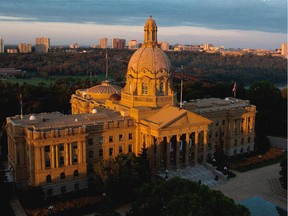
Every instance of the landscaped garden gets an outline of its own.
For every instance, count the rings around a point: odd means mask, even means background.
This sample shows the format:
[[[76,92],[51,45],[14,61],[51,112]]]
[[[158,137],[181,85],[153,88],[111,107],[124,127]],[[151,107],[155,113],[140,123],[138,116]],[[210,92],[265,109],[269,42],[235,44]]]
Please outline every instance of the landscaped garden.
[[[242,155],[242,156],[231,159],[227,164],[228,168],[239,171],[239,172],[243,172],[254,169],[266,166],[277,163],[280,163],[283,157],[285,157],[285,151],[275,148],[270,148],[268,151],[260,155],[246,155],[248,156]]]

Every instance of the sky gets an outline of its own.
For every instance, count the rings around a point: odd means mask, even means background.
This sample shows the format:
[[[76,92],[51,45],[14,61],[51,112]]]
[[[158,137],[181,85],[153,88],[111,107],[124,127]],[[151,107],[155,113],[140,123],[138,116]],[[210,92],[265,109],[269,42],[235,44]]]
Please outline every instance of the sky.
[[[158,27],[158,41],[165,41],[171,44],[179,43],[184,44],[202,44],[209,43],[227,48],[260,48],[273,50],[281,47],[281,43],[287,42],[287,0],[144,0],[57,0],[0,0],[0,37],[4,40],[4,44],[35,43],[35,37],[49,37],[52,45],[67,45],[73,43],[85,45],[99,44],[100,37],[107,37],[109,40],[114,37],[123,38],[127,41],[134,39],[143,42],[143,27],[150,14],[155,20]]]

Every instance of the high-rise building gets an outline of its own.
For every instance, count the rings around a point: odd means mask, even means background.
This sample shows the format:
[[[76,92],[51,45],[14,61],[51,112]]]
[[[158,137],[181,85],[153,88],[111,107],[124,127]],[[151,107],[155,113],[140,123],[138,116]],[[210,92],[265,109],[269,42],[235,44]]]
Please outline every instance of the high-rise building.
[[[0,38],[0,53],[4,53],[4,42],[2,38]]]
[[[167,42],[159,42],[160,48],[164,51],[168,51],[169,49],[169,43]]]
[[[126,44],[126,40],[124,39],[116,38],[112,38],[111,41],[111,48],[116,49],[124,49]]]
[[[281,55],[285,57],[286,58],[288,58],[288,50],[287,43],[282,43],[281,50]]]
[[[70,44],[70,48],[72,49],[76,49],[80,48],[80,45],[77,43],[73,43],[75,44]]]
[[[43,38],[36,38],[35,41],[35,52],[40,53],[47,53],[50,47],[50,38],[45,38],[41,37]]]
[[[138,45],[137,40],[130,40],[128,44],[128,49],[137,49],[138,47]]]
[[[221,99],[213,98],[192,100],[180,107],[177,104],[177,98],[173,88],[172,66],[168,56],[157,45],[157,26],[155,20],[151,17],[146,20],[144,28],[144,43],[131,57],[127,68],[126,81],[124,88],[111,84],[107,79],[98,85],[85,89],[78,89],[70,98],[72,115],[64,115],[58,112],[21,115],[7,118],[8,154],[8,164],[17,183],[25,182],[33,186],[41,186],[46,195],[55,195],[87,188],[88,177],[93,176],[93,165],[103,159],[114,158],[119,154],[132,152],[139,156],[143,148],[147,149],[150,167],[156,170],[163,168],[167,169],[185,167],[205,163],[209,158],[213,158],[213,153],[220,148],[228,156],[240,154],[254,150],[255,123],[256,109],[249,101],[232,98]]]
[[[19,52],[22,53],[30,53],[32,51],[31,44],[21,43],[19,43],[18,46]]]
[[[107,43],[108,39],[106,38],[100,38],[100,48],[105,49],[108,47],[108,41]]]

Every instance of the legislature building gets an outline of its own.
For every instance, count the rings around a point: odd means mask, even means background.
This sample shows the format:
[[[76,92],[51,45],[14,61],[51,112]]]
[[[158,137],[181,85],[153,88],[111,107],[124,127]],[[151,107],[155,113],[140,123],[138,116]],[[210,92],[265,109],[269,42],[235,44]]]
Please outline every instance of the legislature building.
[[[249,101],[232,98],[212,98],[192,100],[183,107],[177,107],[176,94],[173,89],[173,80],[170,61],[166,54],[157,46],[157,26],[155,20],[151,17],[146,20],[144,28],[144,41],[143,46],[135,51],[129,62],[126,75],[126,84],[123,89],[105,80],[99,85],[86,89],[79,89],[71,97],[72,115],[65,115],[58,112],[33,114],[20,116],[8,117],[6,126],[8,139],[8,160],[9,168],[13,174],[15,182],[42,187],[46,195],[54,195],[83,189],[87,187],[88,176],[94,164],[101,160],[115,157],[120,153],[134,152],[137,156],[143,148],[147,148],[150,164],[154,169],[167,168],[178,168],[206,162],[208,158],[213,158],[213,154],[220,141],[225,154],[229,156],[240,154],[254,150],[255,123],[256,107],[250,104]]]

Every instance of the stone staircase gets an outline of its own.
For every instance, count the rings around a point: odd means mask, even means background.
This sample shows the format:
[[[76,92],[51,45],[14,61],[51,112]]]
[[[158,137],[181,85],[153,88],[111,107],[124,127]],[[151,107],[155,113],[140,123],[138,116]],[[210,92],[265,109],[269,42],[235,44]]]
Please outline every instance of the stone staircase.
[[[169,172],[169,179],[175,177],[180,177],[180,178],[192,180],[192,181],[197,182],[201,181],[201,183],[210,187],[213,187],[223,183],[223,179],[219,174],[214,172],[204,165],[196,165],[198,166],[193,166],[185,168],[177,169],[170,169]],[[163,171],[156,173],[163,178],[165,178],[165,172]],[[218,181],[214,179],[216,175],[219,177]]]
[[[278,179],[276,178],[272,179],[267,179],[269,186],[272,192],[277,195],[287,200],[287,190],[283,189]]]

